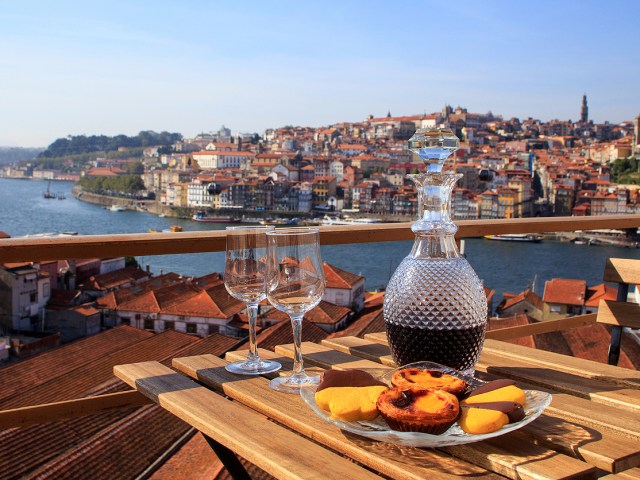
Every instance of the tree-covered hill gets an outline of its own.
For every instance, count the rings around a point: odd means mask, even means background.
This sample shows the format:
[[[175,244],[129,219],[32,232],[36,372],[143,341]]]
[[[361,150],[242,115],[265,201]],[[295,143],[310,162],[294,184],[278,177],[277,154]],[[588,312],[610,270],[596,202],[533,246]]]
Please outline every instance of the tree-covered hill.
[[[124,135],[118,135],[113,137],[102,135],[93,135],[89,136],[81,135],[57,139],[44,150],[39,156],[39,158],[57,158],[74,155],[78,155],[96,152],[106,152],[117,151],[120,147],[129,148],[142,148],[152,146],[169,146],[182,139],[182,135],[178,133],[172,133],[164,131],[159,133],[152,131],[141,131],[137,136],[131,137]]]

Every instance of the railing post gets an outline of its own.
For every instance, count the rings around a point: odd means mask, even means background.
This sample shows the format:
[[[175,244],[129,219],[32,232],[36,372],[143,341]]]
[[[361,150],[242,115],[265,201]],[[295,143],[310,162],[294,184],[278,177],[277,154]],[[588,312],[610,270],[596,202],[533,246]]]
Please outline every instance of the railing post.
[[[619,361],[623,328],[622,326],[613,326],[611,332],[611,338],[608,353],[608,365],[617,365]],[[626,302],[627,300],[629,285],[624,283],[619,283],[618,286],[617,302]]]

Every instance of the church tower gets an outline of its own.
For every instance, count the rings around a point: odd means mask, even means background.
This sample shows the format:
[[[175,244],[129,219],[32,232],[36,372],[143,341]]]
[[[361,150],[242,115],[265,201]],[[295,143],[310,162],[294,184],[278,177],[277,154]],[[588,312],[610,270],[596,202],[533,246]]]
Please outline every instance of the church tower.
[[[580,118],[580,122],[583,123],[587,123],[588,121],[588,112],[587,99],[586,94],[584,94],[582,100],[582,104]]]

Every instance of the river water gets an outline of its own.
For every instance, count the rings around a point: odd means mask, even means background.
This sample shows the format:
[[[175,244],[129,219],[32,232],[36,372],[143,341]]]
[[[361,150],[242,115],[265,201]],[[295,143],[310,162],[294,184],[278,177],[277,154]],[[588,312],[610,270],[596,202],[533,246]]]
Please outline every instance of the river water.
[[[163,218],[151,214],[131,211],[113,212],[100,206],[78,201],[71,194],[72,182],[51,182],[50,191],[65,193],[66,200],[42,198],[48,184],[44,181],[0,178],[0,229],[13,237],[49,232],[76,232],[81,235],[131,233],[146,233],[149,229],[162,230],[178,224],[186,231],[224,229],[225,225],[200,223],[185,219]],[[501,242],[474,238],[465,240],[466,256],[486,286],[496,290],[495,305],[501,299],[503,292],[521,292],[535,281],[535,292],[542,296],[545,281],[555,278],[585,279],[589,287],[601,283],[605,262],[608,257],[615,257],[640,259],[640,249],[581,245],[544,240],[539,243]],[[324,260],[340,268],[364,276],[368,290],[385,286],[394,270],[411,249],[411,241],[346,245],[322,246],[322,255]],[[141,266],[149,265],[154,274],[171,271],[188,276],[200,276],[214,271],[222,272],[224,268],[224,254],[219,252],[201,254],[136,257]]]

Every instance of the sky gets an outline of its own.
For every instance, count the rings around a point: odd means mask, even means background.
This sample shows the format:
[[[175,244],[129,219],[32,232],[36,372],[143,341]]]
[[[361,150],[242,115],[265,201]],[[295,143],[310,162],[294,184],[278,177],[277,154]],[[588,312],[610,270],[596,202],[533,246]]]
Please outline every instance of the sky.
[[[258,132],[287,125],[318,127],[344,121],[361,121],[370,115],[412,115],[440,111],[445,104],[465,107],[471,112],[492,112],[506,117],[577,120],[583,93],[588,95],[590,118],[597,122],[631,120],[640,113],[640,53],[637,22],[640,17],[640,3],[634,0],[609,2],[581,0],[523,2],[503,1],[373,1],[328,0],[323,2],[273,0],[221,1],[208,0],[64,1],[0,0],[0,146],[43,147],[66,135],[135,135],[142,130],[179,132],[188,137],[225,126],[236,132]]]

